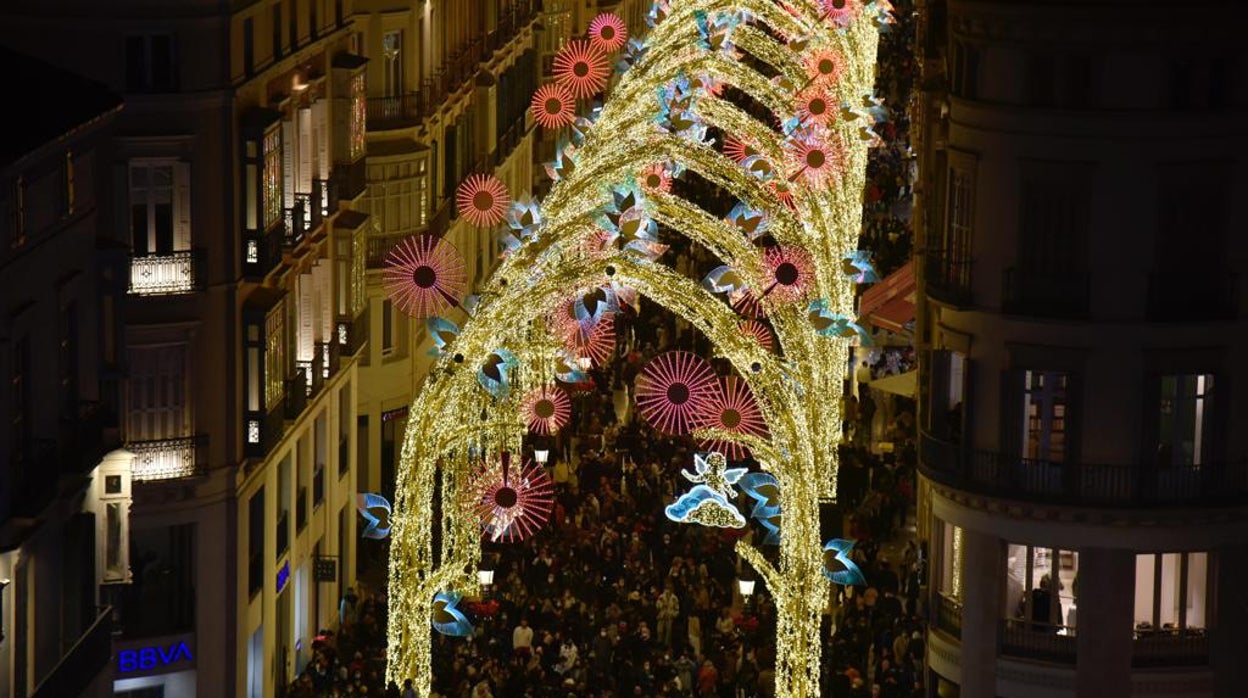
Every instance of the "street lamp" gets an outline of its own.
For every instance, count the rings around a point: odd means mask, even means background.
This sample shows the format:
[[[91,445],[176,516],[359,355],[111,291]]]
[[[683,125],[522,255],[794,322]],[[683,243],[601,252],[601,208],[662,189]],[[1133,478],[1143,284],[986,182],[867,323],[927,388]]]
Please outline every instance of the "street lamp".
[[[494,570],[490,569],[483,569],[478,571],[478,578],[481,585],[487,587],[493,585],[494,574]]]
[[[535,449],[534,454],[534,458],[539,465],[544,467],[548,461],[549,457],[549,449]]]
[[[751,597],[754,592],[756,582],[752,579],[737,579],[740,594],[747,600]]]

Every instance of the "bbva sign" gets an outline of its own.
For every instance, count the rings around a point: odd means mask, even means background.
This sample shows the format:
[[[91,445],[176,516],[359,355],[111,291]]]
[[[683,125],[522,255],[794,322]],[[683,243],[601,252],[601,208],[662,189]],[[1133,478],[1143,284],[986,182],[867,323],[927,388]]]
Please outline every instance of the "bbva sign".
[[[185,642],[178,642],[167,647],[160,646],[121,650],[118,654],[118,673],[129,673],[163,668],[180,662],[193,661],[191,650]]]

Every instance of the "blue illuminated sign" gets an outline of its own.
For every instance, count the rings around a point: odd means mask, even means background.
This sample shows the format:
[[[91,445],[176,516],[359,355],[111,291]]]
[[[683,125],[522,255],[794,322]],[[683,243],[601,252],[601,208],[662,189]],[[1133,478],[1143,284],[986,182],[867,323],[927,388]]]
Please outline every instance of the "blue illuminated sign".
[[[290,572],[289,561],[286,561],[279,569],[277,573],[276,583],[277,585],[277,593],[281,593],[289,580]]]
[[[156,669],[166,667],[176,663],[193,661],[191,650],[185,642],[179,642],[167,647],[144,647],[136,649],[122,650],[118,652],[118,672],[123,674]]]

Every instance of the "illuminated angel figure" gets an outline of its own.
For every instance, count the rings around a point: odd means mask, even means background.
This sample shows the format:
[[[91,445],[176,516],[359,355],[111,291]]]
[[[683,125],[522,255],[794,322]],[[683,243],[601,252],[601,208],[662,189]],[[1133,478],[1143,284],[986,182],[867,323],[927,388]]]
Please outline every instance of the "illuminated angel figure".
[[[695,454],[695,471],[682,470],[682,474],[687,480],[697,484],[690,491],[683,494],[672,504],[665,508],[665,513],[668,518],[679,523],[693,522],[708,526],[728,528],[743,528],[746,524],[745,519],[730,501],[729,497],[734,497],[732,486],[749,471],[744,468],[726,468],[727,462],[722,453],[713,452],[705,455]]]
[[[511,202],[506,186],[495,175],[473,174],[466,179],[458,186],[456,196],[458,213],[473,227],[487,228],[499,224],[504,220]]]
[[[453,637],[464,637],[472,635],[474,630],[464,613],[458,609],[458,605],[462,600],[462,593],[451,591],[444,591],[436,593],[432,604],[431,621],[435,630],[441,634]]]
[[[725,377],[719,400],[711,404],[708,410],[703,413],[699,428],[714,428],[730,433],[747,435],[765,438],[768,434],[768,429],[748,383],[736,376]],[[731,441],[709,440],[702,443],[703,447],[709,450],[722,453],[730,460],[741,460],[750,454],[750,448]]]
[[[606,54],[587,40],[571,40],[556,55],[553,63],[555,80],[560,85],[566,87],[573,96],[578,99],[591,96],[599,92],[605,87],[609,71]]]
[[[757,319],[748,319],[739,323],[739,330],[744,334],[752,337],[756,339],[762,347],[768,351],[774,351],[775,347],[775,343],[774,336],[769,328]]]
[[[511,468],[511,454],[504,452],[498,462],[486,462],[469,481],[468,488],[474,513],[482,523],[485,534],[494,542],[511,542],[523,539],[540,529],[548,518],[553,506],[553,487],[543,468],[530,462],[517,469]]]
[[[590,22],[587,33],[592,44],[606,53],[610,53],[624,46],[628,37],[627,27],[625,23],[619,16],[609,12],[599,14]]]
[[[776,301],[789,302],[805,299],[814,281],[814,263],[808,251],[798,247],[778,245],[767,248],[764,255],[767,276],[762,296],[772,296]]]
[[[553,435],[569,422],[571,407],[570,399],[563,390],[554,386],[542,386],[526,394],[521,407],[521,414],[531,432],[544,435]]]
[[[387,294],[396,306],[411,316],[423,318],[433,316],[459,304],[459,298],[466,288],[467,280],[463,258],[452,244],[443,239],[430,235],[416,235],[403,240],[387,255],[383,281]]]
[[[549,83],[536,90],[531,101],[530,110],[536,122],[544,128],[552,130],[571,125],[576,119],[576,108],[575,99],[567,87],[554,83]]]
[[[681,475],[691,482],[705,486],[725,498],[734,497],[733,486],[748,472],[748,468],[729,468],[725,455],[719,452],[712,451],[707,454],[694,454],[694,471],[681,470]]]
[[[703,412],[718,399],[719,387],[718,381],[707,361],[695,354],[683,351],[670,351],[655,357],[643,368],[636,382],[636,403],[643,417],[655,428],[661,432],[672,435],[688,434],[696,423],[698,414]]]

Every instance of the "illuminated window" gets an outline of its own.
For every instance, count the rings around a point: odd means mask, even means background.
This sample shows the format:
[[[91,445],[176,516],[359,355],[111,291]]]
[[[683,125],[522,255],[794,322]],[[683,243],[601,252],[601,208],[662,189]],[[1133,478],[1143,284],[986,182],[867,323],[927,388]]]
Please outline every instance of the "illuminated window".
[[[270,410],[280,403],[284,394],[283,380],[285,376],[285,332],[284,323],[285,311],[284,304],[280,303],[266,315],[265,326],[265,407]]]
[[[157,346],[136,346],[128,348],[128,361],[130,368],[128,399],[127,437],[132,441],[149,441],[173,439],[190,436],[190,402],[187,398],[187,344]]]
[[[1078,562],[1078,553],[1074,551],[1010,544],[1007,550],[1005,617],[1029,621],[1030,629],[1045,632],[1054,632],[1057,625],[1072,629],[1076,627]]]
[[[349,118],[349,160],[354,161],[363,155],[365,150],[366,124],[366,109],[367,111],[365,77],[362,73],[353,78],[350,83],[351,107]]]
[[[1068,375],[1060,372],[1039,372],[1030,370],[1024,372],[1024,439],[1022,456],[1028,459],[1056,463],[1064,462],[1066,454],[1066,441],[1068,409],[1067,389]]]
[[[400,29],[386,32],[383,37],[383,56],[385,60],[384,85],[384,97],[396,97],[403,93],[402,57],[403,39],[403,33]]]
[[[1204,552],[1143,554],[1136,556],[1134,621],[1137,636],[1147,636],[1159,633],[1171,633],[1192,630],[1203,630],[1206,626],[1206,616],[1209,586],[1208,554]]]
[[[1209,448],[1211,402],[1214,380],[1214,376],[1210,374],[1190,374],[1186,375],[1165,375],[1160,378],[1160,394],[1158,406],[1158,427],[1157,464],[1161,466],[1198,466],[1206,461],[1205,455]]]
[[[961,591],[963,556],[963,532],[961,528],[955,525],[942,522],[943,538],[941,550],[940,571],[938,582],[939,592],[954,598],[961,598]]]
[[[283,174],[281,140],[281,134],[279,129],[273,129],[264,135],[263,156],[263,177],[262,206],[265,228],[269,228],[282,219],[282,181]]]

